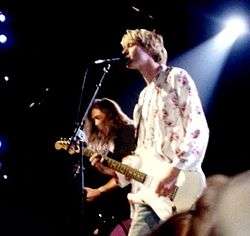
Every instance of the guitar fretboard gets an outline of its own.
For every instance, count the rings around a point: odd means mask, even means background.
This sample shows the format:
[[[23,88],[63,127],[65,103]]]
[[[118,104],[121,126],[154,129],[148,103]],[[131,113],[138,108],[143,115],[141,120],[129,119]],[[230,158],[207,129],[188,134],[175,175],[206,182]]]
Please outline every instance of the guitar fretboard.
[[[120,162],[110,158],[106,156],[101,156],[104,158],[106,165],[112,169],[117,171],[129,178],[131,178],[139,182],[144,183],[145,180],[147,175],[144,173],[140,172],[140,171],[129,166]],[[96,152],[91,149],[87,148],[84,148],[83,150],[83,154],[88,157],[92,156]]]

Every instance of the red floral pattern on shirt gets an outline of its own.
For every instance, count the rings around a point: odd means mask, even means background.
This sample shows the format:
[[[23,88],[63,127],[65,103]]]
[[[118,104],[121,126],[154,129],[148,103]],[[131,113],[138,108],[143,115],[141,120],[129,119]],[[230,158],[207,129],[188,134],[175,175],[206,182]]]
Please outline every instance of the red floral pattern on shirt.
[[[195,84],[190,76],[185,70],[176,67],[171,70],[169,74],[163,70],[157,79],[152,82],[141,92],[138,103],[134,112],[135,123],[138,123],[138,117],[142,116],[139,129],[137,150],[150,150],[170,160],[177,168],[184,169],[195,169],[199,168],[204,157],[208,141],[209,131],[202,107]],[[181,156],[176,155],[177,150],[182,152]]]

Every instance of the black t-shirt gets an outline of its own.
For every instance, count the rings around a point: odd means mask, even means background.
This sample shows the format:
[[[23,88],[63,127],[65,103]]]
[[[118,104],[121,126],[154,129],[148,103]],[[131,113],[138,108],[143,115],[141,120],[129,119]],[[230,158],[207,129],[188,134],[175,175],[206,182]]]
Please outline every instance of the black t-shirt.
[[[129,218],[129,214],[130,210],[129,205],[127,198],[127,195],[130,191],[131,187],[129,186],[122,188],[118,187],[106,193],[102,193],[102,194],[98,199],[93,202],[87,203],[87,211],[92,214],[98,215],[101,213],[103,216],[103,218],[108,218],[108,220],[112,218],[116,221],[121,221],[121,220]],[[132,153],[136,146],[135,131],[134,126],[130,124],[131,125],[125,125],[117,130],[116,135],[114,139],[114,152],[108,154],[108,156],[118,161],[122,161],[122,158]],[[105,184],[109,181],[110,177],[101,173],[93,167],[90,164],[88,160],[85,160],[85,187],[97,188]],[[88,216],[88,212],[86,212]]]

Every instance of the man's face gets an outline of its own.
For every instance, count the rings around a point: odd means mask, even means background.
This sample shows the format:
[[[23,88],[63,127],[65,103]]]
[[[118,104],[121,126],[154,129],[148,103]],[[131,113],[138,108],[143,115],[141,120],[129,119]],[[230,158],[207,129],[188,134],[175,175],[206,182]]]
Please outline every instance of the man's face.
[[[126,48],[124,48],[123,52],[122,52],[128,60],[127,68],[134,69],[139,69],[144,63],[148,58],[149,56],[141,47],[135,44],[134,45],[130,45],[128,44]]]
[[[104,130],[104,128],[107,122],[106,123],[107,119],[107,115],[101,111],[101,110],[97,108],[93,108],[91,112],[91,117],[94,122],[94,124],[100,131]]]

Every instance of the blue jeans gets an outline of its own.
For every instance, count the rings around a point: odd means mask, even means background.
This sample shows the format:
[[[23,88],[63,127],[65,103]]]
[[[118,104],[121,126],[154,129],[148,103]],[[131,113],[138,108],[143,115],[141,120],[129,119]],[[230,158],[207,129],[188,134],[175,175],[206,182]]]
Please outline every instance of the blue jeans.
[[[160,224],[160,219],[153,210],[152,208],[147,205],[146,205],[139,204],[135,206],[136,208],[134,216],[132,220],[131,225],[128,236],[145,236],[153,232],[156,227]]]

